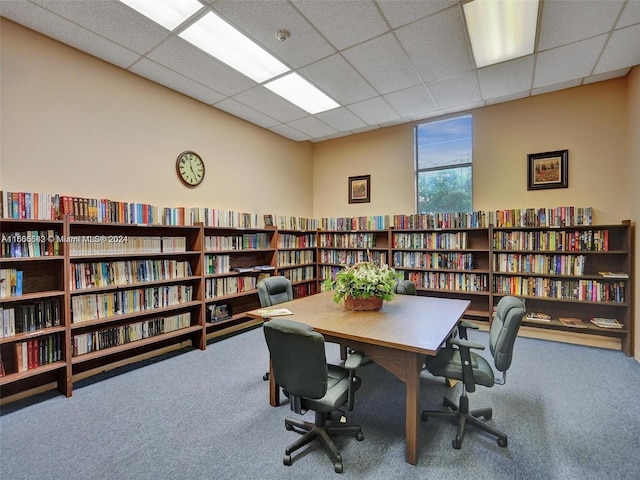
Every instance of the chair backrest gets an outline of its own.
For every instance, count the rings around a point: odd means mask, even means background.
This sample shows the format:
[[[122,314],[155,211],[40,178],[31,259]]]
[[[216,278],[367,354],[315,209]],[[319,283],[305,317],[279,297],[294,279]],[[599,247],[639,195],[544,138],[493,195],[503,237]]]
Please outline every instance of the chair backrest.
[[[293,300],[293,293],[291,283],[288,279],[282,276],[271,276],[260,281],[257,286],[259,299],[262,308]]]
[[[417,295],[417,291],[415,285],[412,281],[408,280],[402,280],[396,283],[395,289],[395,293],[403,295]]]
[[[290,394],[295,396],[316,399],[322,398],[326,394],[328,383],[328,366],[326,360],[324,338],[320,333],[313,331],[311,327],[303,323],[281,318],[274,318],[264,324],[264,333],[271,359],[272,372],[275,382]]]
[[[504,373],[510,367],[512,360],[513,348],[525,311],[524,301],[512,296],[506,296],[500,299],[496,308],[496,313],[492,321],[490,332],[489,344],[491,353],[494,358],[494,364],[497,370]]]

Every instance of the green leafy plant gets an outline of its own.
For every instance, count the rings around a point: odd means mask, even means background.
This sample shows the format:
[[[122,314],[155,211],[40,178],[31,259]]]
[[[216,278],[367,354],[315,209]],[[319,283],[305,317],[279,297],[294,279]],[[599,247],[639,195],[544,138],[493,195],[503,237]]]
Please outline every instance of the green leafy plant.
[[[334,302],[340,304],[346,297],[361,298],[366,299],[372,297],[377,297],[390,302],[394,295],[394,288],[397,281],[396,271],[385,264],[381,266],[371,262],[360,262],[350,267],[346,267],[337,273],[335,280],[329,278],[325,280],[324,285],[327,290],[332,289],[334,293],[333,298]]]

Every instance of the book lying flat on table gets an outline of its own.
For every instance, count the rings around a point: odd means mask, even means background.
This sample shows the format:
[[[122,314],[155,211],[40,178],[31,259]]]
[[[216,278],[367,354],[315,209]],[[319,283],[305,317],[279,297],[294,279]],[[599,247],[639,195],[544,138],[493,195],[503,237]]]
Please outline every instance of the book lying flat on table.
[[[279,316],[284,316],[294,314],[289,309],[285,308],[276,308],[272,309],[260,309],[255,312],[263,318],[269,318]]]
[[[589,320],[594,324],[603,328],[621,328],[624,326],[620,322],[615,319],[611,318],[593,317]]]
[[[569,327],[580,328],[587,328],[588,326],[581,319],[569,317],[559,317],[560,322],[564,325]]]

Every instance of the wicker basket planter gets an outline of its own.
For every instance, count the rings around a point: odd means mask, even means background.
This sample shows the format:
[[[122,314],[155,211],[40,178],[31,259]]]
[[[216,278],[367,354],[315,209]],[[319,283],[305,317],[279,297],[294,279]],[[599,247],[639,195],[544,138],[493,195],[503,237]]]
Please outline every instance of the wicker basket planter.
[[[371,297],[366,299],[362,298],[354,298],[349,296],[344,299],[344,307],[349,310],[358,311],[371,311],[380,310],[382,307],[383,299],[378,297]]]

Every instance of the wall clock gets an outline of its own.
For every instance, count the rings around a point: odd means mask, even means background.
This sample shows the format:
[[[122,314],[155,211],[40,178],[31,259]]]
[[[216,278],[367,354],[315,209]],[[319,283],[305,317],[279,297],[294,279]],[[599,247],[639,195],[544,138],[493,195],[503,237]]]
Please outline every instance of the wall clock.
[[[199,185],[203,181],[205,173],[205,166],[201,157],[196,153],[192,151],[185,151],[179,155],[176,161],[176,171],[178,176],[185,185],[192,187]]]

